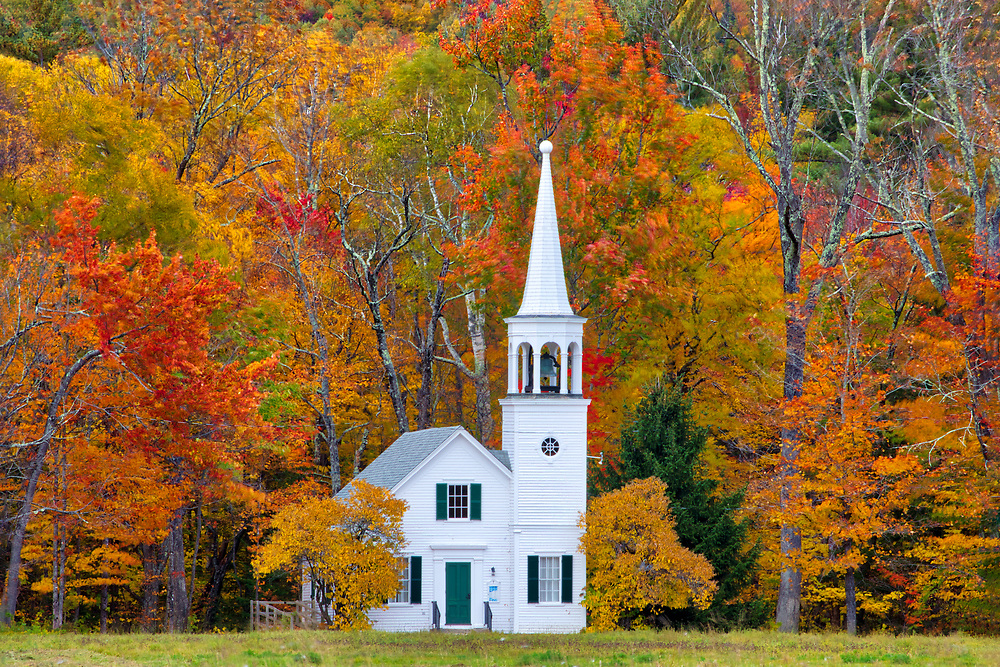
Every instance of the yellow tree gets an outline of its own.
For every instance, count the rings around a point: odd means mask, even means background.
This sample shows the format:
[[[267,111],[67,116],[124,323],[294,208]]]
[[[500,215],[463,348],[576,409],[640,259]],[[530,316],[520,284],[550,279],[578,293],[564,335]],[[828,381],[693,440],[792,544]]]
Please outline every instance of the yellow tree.
[[[42,70],[20,61],[0,56],[0,99],[0,135],[6,135],[6,148],[0,148],[0,195],[4,200],[5,214],[15,230],[45,226],[52,210],[59,208],[71,192],[99,197],[102,203],[94,220],[102,238],[129,242],[147,237],[155,231],[159,246],[171,250],[206,250],[197,231],[199,224],[190,194],[179,188],[164,167],[161,150],[166,136],[150,121],[136,119],[134,111],[123,102],[103,94],[93,94],[61,65]],[[108,68],[92,59],[86,63],[97,76]]]
[[[267,328],[287,364],[287,386],[307,408],[311,423],[305,430],[314,434],[313,462],[328,466],[332,494],[341,488],[340,450],[348,433],[361,429],[360,443],[355,449],[356,462],[364,454],[368,429],[379,413],[378,401],[362,397],[366,376],[372,376],[366,351],[378,345],[363,318],[369,306],[345,276],[347,257],[338,227],[345,220],[356,218],[354,203],[363,193],[344,172],[357,152],[346,142],[341,127],[356,100],[378,96],[377,90],[390,57],[387,48],[373,48],[367,41],[379,38],[366,32],[351,46],[338,45],[322,30],[313,30],[301,41],[297,70],[276,99],[271,121],[260,128],[256,142],[267,143],[278,160],[260,173],[248,191],[255,194],[256,208],[244,210],[240,224],[251,240],[246,281],[257,297],[261,317],[271,321]]]
[[[619,489],[604,494],[593,500],[581,524],[586,530],[580,541],[587,557],[588,583],[584,604],[590,614],[591,630],[609,630],[619,626],[638,627],[644,624],[644,616],[655,612],[658,607],[684,607],[691,603],[702,609],[709,607],[717,587],[712,568],[707,559],[681,546],[675,532],[665,485],[661,479],[652,477],[634,481]]]
[[[109,66],[96,74],[86,59],[71,61],[71,67],[92,91],[106,92],[129,102],[139,118],[151,117],[161,123],[170,140],[166,146],[176,180],[225,185],[274,160],[244,140],[261,106],[275,94],[293,70],[293,63],[286,57],[291,34],[285,25],[290,16],[288,3],[252,0],[173,2],[169,0],[99,0],[83,3],[82,11],[99,53]]]
[[[785,323],[783,398],[792,402],[801,396],[808,333],[831,269],[838,264],[857,196],[873,182],[866,172],[877,136],[871,131],[878,101],[896,64],[892,3],[864,0],[821,2],[793,0],[769,0],[738,7],[740,12],[710,13],[728,48],[734,49],[733,64],[743,68],[746,78],[733,78],[728,71],[721,76],[700,57],[702,48],[666,31],[659,36],[671,77],[682,87],[713,101],[760,178],[766,183],[778,215],[771,218],[780,240]],[[802,573],[790,564],[799,557],[802,539],[793,523],[781,526],[781,551],[787,564],[781,575],[776,618],[783,632],[798,632]],[[782,457],[778,473],[786,482],[780,501],[785,508],[798,502],[792,496],[800,450],[799,434],[789,425],[781,425]],[[814,176],[811,172],[804,181],[796,170],[804,159],[838,172],[822,198],[810,202],[802,188]],[[826,137],[811,127],[808,110],[813,99],[821,99],[836,118]],[[885,228],[874,221],[854,239],[871,241],[899,231]],[[818,211],[826,214],[826,224],[818,227],[811,221]],[[816,143],[805,149],[802,140],[806,133]]]
[[[407,503],[396,498],[386,489],[356,479],[344,497],[308,499],[280,510],[271,520],[274,531],[269,541],[261,547],[253,563],[257,572],[261,575],[281,569],[294,573],[302,566],[311,584],[312,597],[319,605],[323,622],[338,629],[364,629],[370,627],[366,612],[395,595],[399,576],[397,556],[405,544],[402,528],[402,519]]]
[[[875,558],[874,540],[910,531],[900,511],[906,508],[912,481],[924,468],[914,455],[884,446],[884,434],[892,429],[884,391],[889,379],[871,369],[883,359],[862,343],[843,349],[835,344],[820,345],[808,361],[809,369],[801,397],[786,406],[785,419],[796,426],[808,448],[802,452],[796,491],[799,502],[771,515],[773,520],[796,524],[802,532],[804,548],[801,567],[806,578],[804,597],[822,608],[823,602],[835,601],[837,610],[843,600],[847,632],[856,634],[858,601],[854,575]],[[830,573],[843,574],[843,589],[823,583]],[[860,606],[875,611],[878,606],[869,593],[862,592]],[[776,485],[770,502],[778,506]]]

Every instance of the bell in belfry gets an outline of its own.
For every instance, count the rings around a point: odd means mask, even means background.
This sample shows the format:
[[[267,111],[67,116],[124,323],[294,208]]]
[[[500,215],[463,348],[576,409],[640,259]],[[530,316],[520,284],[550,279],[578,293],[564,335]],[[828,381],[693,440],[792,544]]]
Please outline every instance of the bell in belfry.
[[[542,388],[541,392],[559,392],[559,371],[560,365],[555,356],[549,353],[548,347],[544,347],[540,358],[540,375]]]

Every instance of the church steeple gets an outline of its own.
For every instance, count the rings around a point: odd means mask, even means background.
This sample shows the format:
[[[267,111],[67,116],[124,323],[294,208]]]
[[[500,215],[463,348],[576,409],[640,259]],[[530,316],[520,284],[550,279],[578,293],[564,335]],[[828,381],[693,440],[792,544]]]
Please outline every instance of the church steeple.
[[[551,144],[546,140],[539,145],[542,161],[536,212],[523,298],[518,314],[505,320],[508,326],[508,392],[499,402],[502,408],[502,447],[511,462],[513,500],[511,509],[514,598],[526,604],[514,604],[514,633],[552,627],[554,622],[570,630],[583,629],[587,618],[581,603],[586,577],[586,556],[580,549],[579,517],[586,511],[587,466],[587,410],[591,400],[583,396],[583,335],[586,319],[574,314],[568,298],[560,246],[550,164]],[[547,595],[540,594],[544,577],[550,582]],[[564,582],[556,595],[557,582]]]
[[[507,319],[509,349],[508,394],[537,394],[565,397],[582,394],[582,339],[584,318],[575,315],[569,302],[563,266],[551,172],[550,155],[554,149],[548,140],[539,145],[542,161],[533,233],[522,303],[516,316]]]
[[[539,145],[542,161],[537,203],[526,279],[522,302],[517,316],[548,315],[575,315],[568,299],[563,266],[551,172],[550,155],[553,149],[552,143],[546,140]]]

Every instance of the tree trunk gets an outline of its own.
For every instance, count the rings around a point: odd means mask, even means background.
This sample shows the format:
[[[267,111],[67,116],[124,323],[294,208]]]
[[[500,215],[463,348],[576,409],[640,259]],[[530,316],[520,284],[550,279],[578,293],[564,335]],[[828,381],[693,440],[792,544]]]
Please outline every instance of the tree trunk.
[[[485,334],[486,326],[485,314],[477,306],[477,295],[475,291],[468,291],[465,295],[467,321],[473,357],[473,368],[469,368],[463,360],[461,355],[452,342],[446,320],[442,318],[442,330],[446,346],[451,356],[452,362],[460,373],[472,380],[476,394],[475,400],[477,437],[484,443],[488,443],[493,437],[494,423],[492,413],[491,394],[489,382],[489,371],[486,356],[487,347]],[[463,398],[460,390],[456,400],[460,406]],[[456,386],[461,388],[461,379],[456,377]]]
[[[183,522],[186,510],[182,508],[175,511],[169,523],[168,534],[165,540],[164,548],[167,564],[167,631],[173,633],[185,632],[188,628],[188,621],[189,611],[186,584],[185,552],[184,547]]]
[[[378,276],[370,271],[366,271],[365,278],[367,290],[365,297],[368,301],[369,310],[373,316],[371,326],[376,338],[378,352],[385,374],[388,392],[397,422],[398,431],[400,435],[410,430],[409,420],[398,370],[395,366],[388,340],[388,335],[382,315],[380,301],[376,297]]]
[[[384,370],[386,386],[396,419],[399,435],[408,432],[410,428],[405,395],[399,370],[394,363],[382,303],[388,303],[390,321],[394,316],[396,305],[392,262],[395,254],[407,246],[414,239],[415,229],[410,210],[410,197],[413,193],[407,190],[399,199],[401,206],[398,216],[401,226],[393,230],[380,228],[374,246],[363,250],[353,246],[349,236],[349,216],[346,206],[342,206],[337,218],[341,228],[340,240],[349,260],[349,267],[346,272],[349,278],[359,290],[371,317],[369,325],[376,338],[378,354]],[[383,278],[387,286],[384,290],[380,289],[379,284]],[[391,239],[387,241],[384,232],[388,232]]]
[[[781,632],[798,633],[801,608],[801,570],[794,564],[801,554],[801,531],[790,516],[790,507],[794,505],[797,488],[799,437],[797,429],[785,427],[782,431],[781,459],[780,470],[781,486],[779,500],[783,514],[780,532],[780,551],[785,564],[781,573],[776,614],[776,621]],[[786,352],[783,396],[786,401],[791,401],[801,396],[804,373],[804,365],[806,322],[796,314],[796,305],[789,300],[786,318]]]
[[[474,364],[474,371],[471,377],[475,386],[476,396],[475,402],[477,434],[482,443],[488,443],[493,438],[494,422],[492,411],[491,393],[489,382],[489,370],[487,362],[486,319],[485,314],[477,305],[476,296],[473,292],[466,299],[467,317]]]
[[[421,378],[421,384],[416,396],[417,420],[417,430],[425,429],[431,427],[433,412],[433,389],[437,328],[445,302],[445,279],[448,273],[450,262],[448,258],[444,258],[435,287],[434,293],[430,300],[431,306],[425,330],[421,331],[417,321],[414,333],[418,343],[418,368]]]
[[[201,596],[200,607],[203,611],[201,623],[201,631],[206,632],[212,629],[217,615],[226,574],[236,560],[240,542],[246,535],[248,531],[244,528],[236,532],[232,538],[213,549],[213,554],[208,564],[209,580]]]
[[[158,610],[158,594],[163,562],[160,556],[160,550],[157,545],[147,544],[141,544],[140,549],[142,557],[143,572],[142,591],[142,614],[140,620],[140,626],[143,632],[150,633],[157,631],[160,620]]]
[[[59,630],[63,626],[65,603],[65,568],[66,560],[65,541],[58,517],[54,518],[53,525],[53,558],[52,563],[53,567],[52,580],[53,585],[52,598],[52,630]]]
[[[329,343],[316,305],[317,297],[313,293],[303,269],[299,246],[304,231],[294,234],[286,227],[287,261],[309,323],[312,337],[316,348],[315,361],[318,371],[320,407],[316,409],[319,425],[319,436],[325,444],[329,460],[331,494],[335,495],[341,489],[341,474],[339,456],[339,438],[333,416],[330,380],[330,356]],[[314,456],[318,464],[319,454],[318,443]]]
[[[10,626],[15,616],[20,583],[19,579],[23,546],[28,522],[32,513],[33,503],[38,483],[51,442],[60,424],[59,411],[63,402],[68,394],[70,385],[78,372],[95,359],[101,356],[101,351],[91,350],[79,358],[64,374],[57,390],[50,400],[43,434],[38,441],[34,460],[30,463],[27,485],[11,536],[10,556],[6,576],[6,584],[3,596],[0,600],[0,625]]]
[[[847,633],[852,636],[857,635],[857,614],[856,599],[855,576],[855,568],[849,567],[846,572],[845,577],[846,626]]]
[[[192,607],[196,585],[196,580],[197,566],[201,537],[203,517],[202,514],[203,496],[199,494],[198,500],[195,511],[196,516],[196,520],[190,582],[189,588],[188,605],[187,606],[189,613]]]
[[[63,523],[63,519],[58,510],[66,510],[65,487],[66,461],[63,449],[60,445],[55,452],[56,470],[54,482],[53,504],[55,508],[52,518],[53,523],[52,600],[52,627],[54,631],[62,628],[65,618],[66,579],[65,573],[66,565],[66,535],[67,531]]]
[[[455,367],[454,408],[454,418],[451,423],[463,424],[464,416],[464,383],[463,379],[464,375],[461,368],[457,366]]]
[[[320,622],[328,627],[334,627],[333,615],[331,617],[331,604],[334,600],[332,593],[332,586],[328,584],[323,580],[316,576],[314,570],[310,568],[311,573],[312,572],[310,589],[311,593],[311,598],[316,604],[320,612]],[[336,615],[336,609],[333,609],[334,615]]]
[[[362,432],[361,441],[355,451],[353,465],[353,477],[357,477],[361,470],[361,461],[364,454],[367,449],[369,440],[369,430],[366,426]]]
[[[107,634],[108,606],[108,586],[107,581],[110,575],[106,567],[102,572],[102,577],[104,581],[101,588],[100,611],[100,634]],[[105,537],[102,543],[105,553],[109,544],[109,538]]]

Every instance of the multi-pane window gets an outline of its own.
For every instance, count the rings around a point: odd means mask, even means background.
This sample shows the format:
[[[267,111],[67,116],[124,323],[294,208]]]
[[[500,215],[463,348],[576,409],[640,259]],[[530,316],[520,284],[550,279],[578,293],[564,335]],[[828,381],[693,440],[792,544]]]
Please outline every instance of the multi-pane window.
[[[469,517],[469,486],[466,484],[448,484],[448,519],[465,519]]]
[[[549,556],[527,555],[527,603],[574,603],[573,570],[573,555]]]
[[[391,601],[397,603],[410,603],[410,585],[411,581],[410,558],[406,557],[398,558],[400,566],[400,572],[398,582],[398,591],[396,597]]]
[[[554,557],[539,557],[539,577],[538,581],[539,591],[539,602],[560,602],[561,598],[561,559],[558,555]]]
[[[436,504],[435,517],[437,521],[459,520],[481,521],[482,517],[482,483],[462,483],[456,484],[443,482],[436,484]]]

